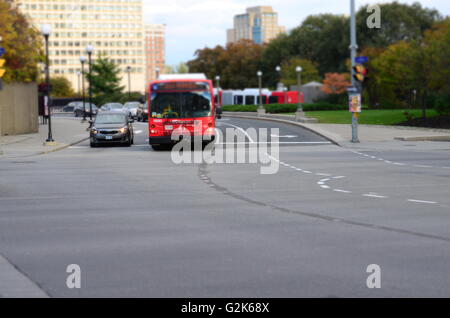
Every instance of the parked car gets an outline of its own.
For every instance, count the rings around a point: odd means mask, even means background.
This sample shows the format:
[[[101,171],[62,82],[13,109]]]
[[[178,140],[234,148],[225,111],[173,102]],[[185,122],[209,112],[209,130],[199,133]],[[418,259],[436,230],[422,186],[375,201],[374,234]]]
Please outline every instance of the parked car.
[[[74,112],[74,109],[77,103],[78,102],[72,102],[68,104],[62,108],[62,112],[67,112],[65,113]]]
[[[137,116],[137,121],[148,121],[148,104],[147,102],[144,104],[140,104],[140,105],[137,110],[137,113],[136,118]]]
[[[127,112],[127,111],[121,103],[107,103],[102,106],[101,107],[102,111],[111,112]]]
[[[86,116],[90,116],[90,110],[91,108],[89,103],[87,102],[83,107],[83,102],[75,102],[74,111],[75,117],[82,117],[84,112],[84,109],[86,109]],[[98,109],[96,105],[94,104],[92,104],[92,115],[96,115],[98,111]]]
[[[97,145],[104,144],[119,143],[130,147],[134,141],[133,120],[125,112],[103,111],[96,116],[95,121],[91,121],[90,138],[90,147],[96,147]]]
[[[134,119],[138,118],[137,117],[137,110],[141,104],[139,103],[141,102],[128,102],[124,104],[124,108],[128,110],[129,116]]]

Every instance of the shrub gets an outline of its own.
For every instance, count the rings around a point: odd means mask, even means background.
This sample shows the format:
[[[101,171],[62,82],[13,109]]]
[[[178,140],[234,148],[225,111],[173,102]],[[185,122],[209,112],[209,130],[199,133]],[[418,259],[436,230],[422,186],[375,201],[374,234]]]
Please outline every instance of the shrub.
[[[325,103],[317,103],[303,104],[303,111],[313,111],[336,110],[347,110],[348,106],[344,104],[335,104]],[[291,113],[296,112],[298,105],[296,104],[267,104],[269,105],[264,105],[264,107],[268,113]],[[256,112],[258,105],[227,105],[222,107],[224,111],[252,112]]]
[[[446,115],[450,114],[450,96],[441,95],[436,97],[434,103],[434,107],[436,111],[439,115]]]

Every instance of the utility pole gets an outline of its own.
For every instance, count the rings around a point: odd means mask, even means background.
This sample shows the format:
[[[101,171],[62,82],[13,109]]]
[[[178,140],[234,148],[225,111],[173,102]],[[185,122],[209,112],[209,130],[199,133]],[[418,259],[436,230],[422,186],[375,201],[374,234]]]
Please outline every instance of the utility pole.
[[[86,51],[88,55],[89,70],[88,68],[89,76],[89,108],[90,114],[89,112],[90,121],[92,121],[92,77],[92,54],[94,50],[94,48],[91,44],[86,47]]]
[[[131,66],[129,66],[127,67],[128,79],[128,100],[131,101],[131,76],[130,74],[131,70]]]
[[[265,114],[265,108],[263,107],[262,94],[262,75],[263,75],[262,71],[258,71],[257,74],[258,78],[259,94],[259,105],[257,109],[257,115],[258,117]]]
[[[358,48],[356,34],[356,25],[355,4],[355,0],[350,0],[351,21],[350,26],[350,36],[351,42],[350,46],[351,56],[351,72],[352,86],[358,89],[361,94],[361,91],[358,84],[354,78],[355,73],[354,68],[356,63],[355,58],[356,60],[357,50]],[[354,112],[352,114],[352,138],[351,142],[355,143],[359,143],[358,134],[358,113]]]

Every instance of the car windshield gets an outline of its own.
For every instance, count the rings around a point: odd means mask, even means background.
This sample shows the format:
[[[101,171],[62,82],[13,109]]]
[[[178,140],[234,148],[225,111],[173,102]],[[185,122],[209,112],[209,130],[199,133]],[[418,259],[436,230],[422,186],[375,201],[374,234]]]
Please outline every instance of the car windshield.
[[[124,115],[120,114],[100,114],[102,115],[97,115],[95,122],[95,124],[123,124],[126,122],[125,117]]]
[[[206,117],[211,116],[211,95],[209,91],[194,91],[190,92],[153,92],[151,98],[151,116],[154,118],[187,118]]]
[[[134,103],[129,103],[125,104],[125,107],[129,109],[134,108],[138,108],[140,104],[141,103],[137,103],[138,102]]]
[[[123,107],[123,105],[121,104],[109,104],[110,108],[113,109],[122,109]]]

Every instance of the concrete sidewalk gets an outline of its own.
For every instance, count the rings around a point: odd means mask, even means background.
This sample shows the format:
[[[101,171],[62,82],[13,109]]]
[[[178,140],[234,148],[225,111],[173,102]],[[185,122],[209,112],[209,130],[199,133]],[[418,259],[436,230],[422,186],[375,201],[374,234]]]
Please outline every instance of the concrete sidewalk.
[[[85,140],[90,136],[87,130],[89,123],[81,123],[81,120],[69,117],[64,118],[54,117],[52,119],[52,130],[53,138],[56,142],[56,146],[44,146],[44,142],[47,138],[48,134],[48,126],[40,124],[39,127],[39,132],[35,134],[30,134],[10,136],[0,136],[0,159],[17,158],[26,157],[48,153],[66,148],[67,147]]]
[[[300,123],[295,121],[295,116],[291,115],[275,114],[268,114],[258,117],[256,112],[223,112],[224,116],[243,118],[261,119],[289,123],[308,129],[341,146],[353,148],[380,147],[391,147],[396,148],[400,145],[413,142],[421,142],[421,145],[439,146],[438,148],[444,147],[449,148],[450,134],[450,130],[440,129],[434,129],[415,127],[368,125],[359,125],[358,129],[360,144],[350,143],[352,134],[351,125],[345,124]]]

